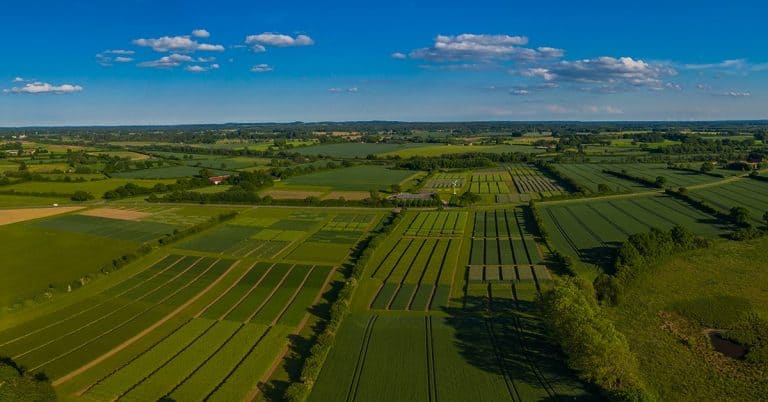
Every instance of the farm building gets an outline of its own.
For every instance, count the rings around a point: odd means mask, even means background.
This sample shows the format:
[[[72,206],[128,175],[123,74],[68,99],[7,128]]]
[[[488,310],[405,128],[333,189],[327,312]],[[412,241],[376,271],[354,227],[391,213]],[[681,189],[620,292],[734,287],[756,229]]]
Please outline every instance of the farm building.
[[[217,176],[209,177],[208,179],[211,184],[215,185],[219,185],[229,177],[228,175],[223,175],[225,176]]]

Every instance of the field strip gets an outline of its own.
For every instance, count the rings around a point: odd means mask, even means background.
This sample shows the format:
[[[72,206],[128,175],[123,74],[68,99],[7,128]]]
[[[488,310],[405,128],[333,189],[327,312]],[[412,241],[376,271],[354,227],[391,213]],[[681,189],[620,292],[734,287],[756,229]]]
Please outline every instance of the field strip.
[[[504,358],[499,346],[493,329],[489,319],[485,318],[486,329],[496,360],[503,377],[510,396],[513,400],[519,401],[523,401],[509,373],[507,366],[504,361]]]
[[[281,287],[295,267],[297,265],[292,265],[286,272],[279,282],[279,283],[274,286],[272,290],[265,298],[262,302],[251,314],[244,322],[249,323],[271,299],[280,287]]]
[[[163,283],[141,296],[102,316],[82,326],[64,334],[62,334],[57,337],[13,357],[15,359],[19,358],[44,347],[61,339],[67,336],[75,333],[111,316],[116,313],[125,309],[129,306],[134,304],[168,284],[174,281],[194,267],[203,259],[201,257],[188,267],[167,281]]]
[[[67,382],[82,373],[121,351],[156,329],[166,322],[173,318],[208,292],[226,277],[241,261],[237,260],[228,269],[204,289],[161,319],[138,334],[127,340],[113,349],[97,358],[75,370],[53,381],[52,385],[57,386]]]
[[[276,318],[272,321],[270,325],[272,326],[276,325],[279,320],[282,316],[294,302],[296,298],[302,289],[305,285],[310,275],[316,267],[312,266],[307,272],[305,276],[301,282],[291,296],[289,300],[285,304],[281,311],[277,314]]]
[[[23,335],[0,344],[0,348],[40,332],[44,330],[85,313],[103,305],[108,302],[130,291],[152,279],[179,263],[184,258],[180,256],[178,260],[150,277],[123,292],[104,300],[103,301],[69,316],[63,318],[50,324]],[[166,255],[165,257],[160,259],[143,270],[137,273],[115,285],[116,286],[130,279],[143,272],[152,268],[170,256],[171,255]]]
[[[291,344],[287,343],[283,350],[276,358],[273,363],[261,379],[259,383],[264,383],[268,381],[277,369],[281,361],[283,360],[290,350]],[[324,292],[330,283],[336,269],[335,267],[330,270],[323,284],[311,305],[314,306],[320,301]],[[293,332],[293,335],[299,335],[303,330],[309,321],[311,316],[311,312],[306,312],[300,323]],[[251,390],[251,391],[245,399],[247,401],[254,401],[261,391],[258,386]]]
[[[150,310],[160,305],[167,300],[174,296],[204,275],[219,261],[215,260],[211,265],[189,282],[183,286],[169,294],[158,302],[134,315],[116,326],[90,339],[84,343],[53,358],[30,369],[31,372],[44,366],[65,356],[82,348],[104,336],[109,334],[121,328],[144,314]]]
[[[235,303],[224,313],[219,317],[218,321],[224,320],[227,315],[228,315],[248,297],[253,291],[255,289],[261,284],[264,279],[271,271],[276,264],[277,263],[273,263],[264,273],[254,285]]]
[[[199,340],[205,336],[215,325],[215,320],[199,334],[192,339],[182,348],[164,361],[144,376],[144,377],[132,384],[126,389],[120,392],[117,397],[113,398],[111,402],[117,401],[132,391],[169,364],[171,362],[186,351]]]
[[[137,360],[169,338],[174,335],[174,333],[192,321],[192,319],[188,319],[179,325],[167,334],[155,342],[143,351],[137,354],[127,361],[87,386],[74,394],[79,397],[80,397],[108,378],[112,376]]]
[[[370,318],[366,327],[357,360],[351,384],[347,394],[346,402],[354,402],[358,390],[360,379],[362,375],[363,367],[365,362],[368,349],[372,335],[374,326],[379,315],[375,315]]]
[[[216,303],[222,298],[242,280],[255,266],[259,262],[255,262],[238,277],[228,288],[223,291],[212,301],[192,317],[198,318],[207,311],[210,307]]]
[[[170,395],[190,379],[223,349],[227,346],[232,339],[244,328],[247,324],[241,323],[239,327],[234,331],[232,333],[226,340],[222,343],[201,363],[196,367],[182,380],[176,384],[174,386],[171,390],[165,393],[159,400],[164,401],[170,399]]]
[[[425,316],[425,339],[427,358],[428,393],[430,402],[437,402],[438,399],[437,394],[437,387],[435,363],[434,345],[432,333],[432,329],[431,316]]]

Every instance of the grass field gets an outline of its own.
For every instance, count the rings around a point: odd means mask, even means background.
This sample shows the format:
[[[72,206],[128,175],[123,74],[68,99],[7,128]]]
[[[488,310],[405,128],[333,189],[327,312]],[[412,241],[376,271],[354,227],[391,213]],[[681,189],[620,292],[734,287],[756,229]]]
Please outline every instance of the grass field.
[[[768,212],[768,183],[747,178],[744,178],[722,185],[708,187],[699,189],[691,190],[689,194],[693,197],[707,202],[724,213],[729,213],[730,209],[734,207],[739,206],[746,208],[750,215],[750,219],[753,224],[764,224],[763,215]]]
[[[301,176],[293,177],[286,180],[280,185],[276,185],[275,189],[289,189],[293,187],[297,189],[327,189],[341,191],[355,191],[384,190],[393,184],[399,184],[407,180],[415,174],[413,171],[389,169],[381,166],[363,165],[346,168],[328,170]]]
[[[53,193],[70,195],[78,191],[85,191],[91,193],[97,198],[101,198],[105,192],[109,191],[126,184],[130,182],[143,187],[151,187],[158,183],[170,184],[175,182],[174,180],[166,179],[149,180],[135,179],[107,179],[95,181],[76,183],[54,182],[26,182],[2,187],[5,190],[29,193]]]
[[[389,152],[382,154],[382,156],[399,156],[402,158],[407,158],[415,156],[435,156],[453,154],[478,152],[487,153],[507,153],[511,152],[532,153],[540,153],[545,151],[528,145],[514,145],[506,144],[504,145],[432,145],[428,146]]]
[[[627,291],[620,306],[609,310],[619,330],[626,335],[633,350],[638,355],[643,376],[660,400],[694,401],[711,400],[763,400],[768,383],[764,368],[714,352],[704,331],[716,323],[702,321],[681,311],[680,305],[697,305],[716,316],[723,317],[716,328],[728,330],[730,325],[751,310],[765,317],[768,313],[768,292],[763,284],[768,283],[768,239],[746,242],[721,242],[714,247],[677,256],[657,267],[649,268],[647,274],[640,276]]]
[[[351,158],[364,158],[369,155],[375,155],[387,153],[391,153],[406,152],[428,146],[428,144],[398,144],[376,143],[341,143],[337,144],[324,144],[298,148],[294,151],[304,155],[323,155],[332,157]]]

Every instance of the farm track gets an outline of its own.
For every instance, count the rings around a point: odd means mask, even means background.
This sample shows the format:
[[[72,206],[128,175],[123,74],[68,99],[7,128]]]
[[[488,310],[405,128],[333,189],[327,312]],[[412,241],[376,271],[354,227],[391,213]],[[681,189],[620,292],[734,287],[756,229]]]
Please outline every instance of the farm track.
[[[109,313],[98,318],[80,327],[57,337],[24,352],[13,356],[14,360],[20,358],[45,347],[51,344],[90,326],[111,316],[142,300],[146,297],[153,294],[160,289],[173,282],[177,279],[196,266],[203,258],[201,257],[191,265],[168,280],[160,284],[143,295],[125,304],[118,308],[113,310]],[[145,312],[151,308],[159,305],[162,301],[149,308],[142,310],[140,314]],[[169,296],[162,299],[163,301],[170,297]],[[35,370],[37,367],[30,370]],[[183,289],[183,287],[176,291]]]
[[[150,277],[138,283],[132,287],[116,295],[104,300],[103,301],[69,316],[63,318],[59,320],[21,336],[15,338],[0,344],[0,348],[38,333],[66,321],[79,316],[99,307],[135,289],[148,281],[153,279],[174,266],[184,258],[180,256],[174,263],[159,271]],[[124,282],[147,270],[152,268],[170,256],[171,255],[166,255],[163,259],[159,260],[145,269],[126,279]],[[98,293],[103,294],[104,292]]]
[[[198,300],[222,281],[240,262],[236,261],[227,268],[228,269],[206,287],[184,303],[158,321],[126,341],[88,363],[53,381],[52,385],[57,386],[67,382],[91,368],[128,347],[176,316]]]
[[[375,315],[370,318],[366,327],[355,367],[351,384],[347,393],[346,402],[355,402],[359,386],[360,380],[362,376],[363,368],[365,361],[376,320],[378,319],[378,315]]]
[[[434,341],[432,333],[432,325],[431,316],[425,316],[425,348],[427,356],[428,393],[430,402],[438,402],[438,390],[435,363]]]

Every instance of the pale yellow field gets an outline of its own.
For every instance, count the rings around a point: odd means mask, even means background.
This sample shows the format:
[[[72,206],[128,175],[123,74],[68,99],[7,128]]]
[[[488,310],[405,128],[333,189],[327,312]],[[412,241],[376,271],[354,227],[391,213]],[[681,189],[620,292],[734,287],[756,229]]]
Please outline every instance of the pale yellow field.
[[[17,209],[12,209],[0,210],[0,225],[6,225],[19,222],[47,217],[60,214],[76,211],[85,208],[83,207],[52,207],[50,208],[39,208]]]

